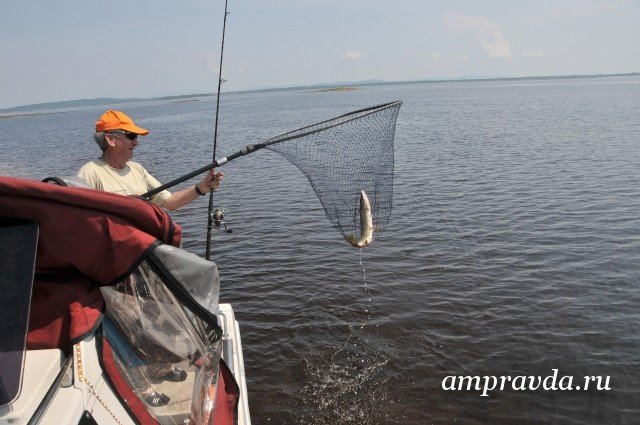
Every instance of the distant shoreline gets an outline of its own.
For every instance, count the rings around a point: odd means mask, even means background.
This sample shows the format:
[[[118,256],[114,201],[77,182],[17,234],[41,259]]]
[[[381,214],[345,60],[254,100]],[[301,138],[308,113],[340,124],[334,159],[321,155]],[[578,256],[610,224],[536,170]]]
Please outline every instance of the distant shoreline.
[[[397,85],[424,83],[436,84],[441,83],[492,81],[523,81],[565,79],[591,79],[613,77],[623,77],[640,76],[640,71],[631,73],[603,74],[545,76],[466,78],[410,80],[396,81],[371,80],[352,82],[326,83],[310,85],[274,87],[270,88],[259,88],[227,92],[222,94],[302,90],[313,92],[330,92],[358,90],[362,87],[381,85]],[[32,104],[0,109],[0,118],[9,118],[28,115],[39,115],[64,112],[71,112],[79,108],[88,107],[106,106],[118,104],[124,104],[136,102],[159,101],[165,100],[177,103],[197,101],[197,98],[214,96],[214,93],[195,94],[157,97],[151,98],[133,98],[125,99],[107,98],[83,99]]]
[[[347,91],[351,91],[358,90],[358,88],[353,87],[349,87],[342,86],[338,87],[333,87],[315,90],[311,90],[310,92],[334,92]]]
[[[31,111],[4,113],[0,109],[0,119],[4,119],[24,117],[45,115],[62,114],[73,112],[75,110],[58,109],[60,110],[53,110]]]
[[[184,100],[174,100],[170,102],[172,103],[185,103],[196,102],[200,100],[198,99],[188,99]]]

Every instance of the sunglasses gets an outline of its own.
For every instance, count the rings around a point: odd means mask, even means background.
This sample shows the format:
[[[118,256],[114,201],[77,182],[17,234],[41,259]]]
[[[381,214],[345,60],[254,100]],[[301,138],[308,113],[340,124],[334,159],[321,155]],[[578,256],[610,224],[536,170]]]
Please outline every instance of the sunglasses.
[[[126,138],[132,141],[137,139],[138,135],[138,134],[130,132],[117,130],[118,131],[112,131],[105,134],[124,134]]]

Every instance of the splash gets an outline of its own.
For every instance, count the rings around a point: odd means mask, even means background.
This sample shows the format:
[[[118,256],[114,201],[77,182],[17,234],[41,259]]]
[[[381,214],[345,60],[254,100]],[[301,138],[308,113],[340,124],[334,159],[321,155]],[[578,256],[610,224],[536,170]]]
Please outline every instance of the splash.
[[[304,403],[309,406],[313,414],[301,422],[312,425],[329,423],[346,424],[367,424],[380,423],[379,418],[385,414],[384,407],[389,398],[386,385],[386,379],[380,379],[384,374],[384,368],[389,360],[378,353],[366,353],[366,347],[357,341],[352,342],[350,336],[341,348],[329,355],[324,354],[305,359],[305,372],[307,376],[307,382],[302,392]]]

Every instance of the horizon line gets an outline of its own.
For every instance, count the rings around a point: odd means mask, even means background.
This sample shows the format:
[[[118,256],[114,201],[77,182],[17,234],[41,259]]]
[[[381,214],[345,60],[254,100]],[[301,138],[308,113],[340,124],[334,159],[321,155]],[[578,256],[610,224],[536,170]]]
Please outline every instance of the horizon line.
[[[383,80],[373,79],[354,81],[324,82],[287,86],[260,87],[228,91],[220,94],[243,93],[265,91],[294,90],[298,89],[349,85],[360,86],[394,84],[431,83],[463,82],[486,81],[525,80],[564,78],[564,79],[585,78],[593,78],[640,75],[640,72],[629,72],[627,73],[591,74],[540,75],[536,76],[485,77],[467,77],[439,78],[408,80]],[[52,106],[56,104],[60,104],[84,101],[88,102],[102,100],[112,102],[127,102],[158,100],[167,100],[179,98],[183,98],[203,96],[212,96],[216,94],[214,91],[210,93],[200,93],[132,98],[112,98],[106,97],[86,98],[41,102],[14,106],[6,108],[0,108],[0,113],[18,112],[23,108],[30,108],[45,105]]]

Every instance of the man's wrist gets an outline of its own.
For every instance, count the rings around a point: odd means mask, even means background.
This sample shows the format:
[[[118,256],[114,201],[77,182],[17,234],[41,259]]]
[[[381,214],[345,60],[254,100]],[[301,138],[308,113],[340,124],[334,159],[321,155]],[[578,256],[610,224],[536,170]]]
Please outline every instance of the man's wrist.
[[[199,184],[199,183],[195,185],[194,188],[196,192],[199,196],[203,196],[206,195],[206,192],[204,192],[200,189]]]

